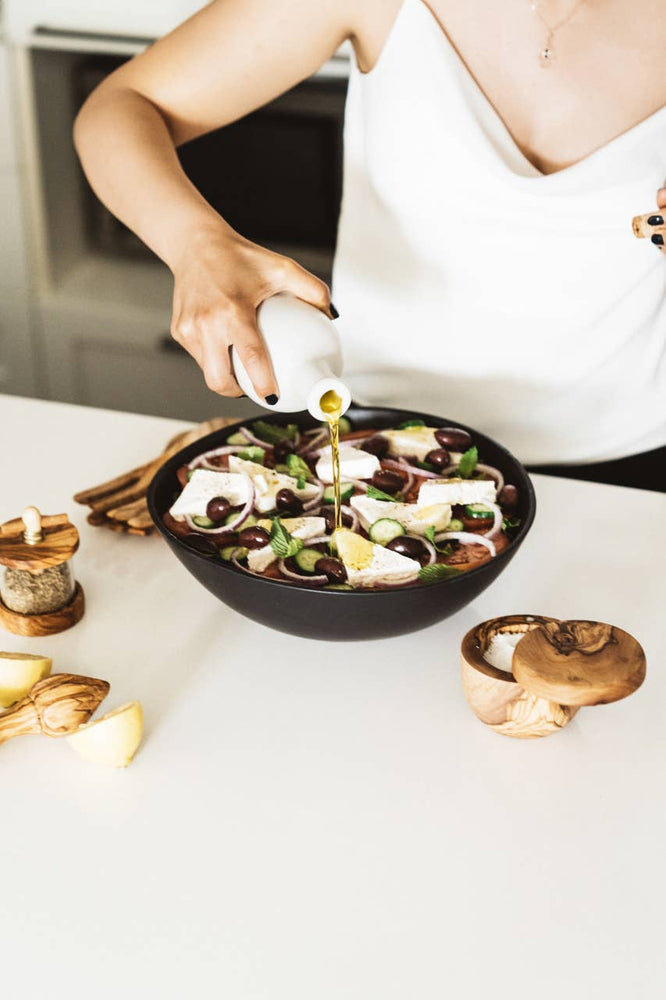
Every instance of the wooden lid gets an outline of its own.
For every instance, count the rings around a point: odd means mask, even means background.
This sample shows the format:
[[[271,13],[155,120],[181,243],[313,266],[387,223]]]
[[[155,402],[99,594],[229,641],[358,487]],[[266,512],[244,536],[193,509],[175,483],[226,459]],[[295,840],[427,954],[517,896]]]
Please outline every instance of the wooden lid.
[[[70,559],[77,550],[79,543],[78,531],[65,514],[42,516],[36,508],[27,508],[22,517],[11,520],[0,526],[0,564],[9,568],[30,571],[36,571],[59,565]]]
[[[533,694],[569,706],[595,705],[617,701],[633,693],[644,681],[646,670],[646,659],[642,647],[634,637],[616,626],[587,620],[547,621],[527,633],[515,647],[512,663],[513,674],[518,683]]]

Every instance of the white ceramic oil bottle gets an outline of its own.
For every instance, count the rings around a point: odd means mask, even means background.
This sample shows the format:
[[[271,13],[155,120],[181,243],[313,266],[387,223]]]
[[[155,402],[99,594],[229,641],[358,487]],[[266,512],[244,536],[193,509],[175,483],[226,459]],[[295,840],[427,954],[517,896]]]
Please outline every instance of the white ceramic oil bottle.
[[[327,393],[335,392],[341,401],[340,415],[346,412],[351,402],[350,391],[340,378],[343,364],[340,340],[334,324],[321,310],[287,293],[278,293],[262,303],[257,312],[258,326],[267,348],[279,388],[279,400],[271,407],[256,392],[236,351],[232,348],[232,361],[235,375],[239,385],[245,394],[264,408],[284,412],[299,412],[307,410],[318,420],[327,420],[327,415],[321,408],[321,400]]]

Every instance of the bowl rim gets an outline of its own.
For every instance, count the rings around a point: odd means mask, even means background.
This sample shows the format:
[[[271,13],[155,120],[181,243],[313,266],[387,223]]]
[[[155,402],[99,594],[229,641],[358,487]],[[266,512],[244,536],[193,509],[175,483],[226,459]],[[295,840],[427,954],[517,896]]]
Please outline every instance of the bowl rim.
[[[325,594],[342,598],[377,597],[405,592],[420,591],[446,585],[452,587],[488,571],[493,566],[502,565],[511,558],[531,529],[536,513],[537,502],[533,484],[525,467],[508,449],[486,434],[456,420],[440,417],[414,410],[360,404],[353,401],[347,412],[353,420],[354,414],[370,410],[396,416],[397,423],[412,418],[433,421],[431,426],[456,428],[467,431],[473,438],[480,437],[489,442],[516,466],[523,479],[527,497],[527,513],[518,533],[508,547],[490,560],[454,576],[427,584],[417,583],[381,590],[364,589],[344,591],[329,590],[277,579],[239,569],[232,564],[220,560],[214,561],[208,556],[190,547],[162,522],[162,515],[157,509],[155,495],[163,478],[192,458],[185,455],[208,450],[211,441],[224,443],[233,433],[256,420],[269,418],[272,422],[299,423],[299,430],[304,417],[313,421],[312,427],[319,424],[307,413],[285,413],[272,411],[244,418],[233,424],[217,430],[186,446],[165,462],[156,472],[147,489],[147,505],[153,522],[166,541],[176,545],[205,564],[217,567],[238,577],[247,577],[292,591]]]

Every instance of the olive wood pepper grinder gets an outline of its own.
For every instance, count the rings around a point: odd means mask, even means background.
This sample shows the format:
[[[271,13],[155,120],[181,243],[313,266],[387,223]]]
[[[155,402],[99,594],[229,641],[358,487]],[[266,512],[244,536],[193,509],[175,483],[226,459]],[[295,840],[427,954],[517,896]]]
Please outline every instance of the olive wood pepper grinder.
[[[60,632],[74,625],[82,618],[84,611],[84,593],[79,583],[74,580],[69,562],[79,545],[78,531],[65,514],[42,516],[36,507],[27,507],[21,518],[13,519],[0,526],[0,565],[6,567],[0,582],[0,623],[12,633],[24,636],[45,636]]]
[[[600,622],[581,620],[564,621],[544,616],[511,615],[482,622],[466,634],[461,645],[461,670],[465,697],[478,718],[496,732],[519,738],[533,738],[547,735],[565,727],[581,707],[613,702],[632,694],[643,682],[647,670],[644,650],[634,637],[616,626]]]

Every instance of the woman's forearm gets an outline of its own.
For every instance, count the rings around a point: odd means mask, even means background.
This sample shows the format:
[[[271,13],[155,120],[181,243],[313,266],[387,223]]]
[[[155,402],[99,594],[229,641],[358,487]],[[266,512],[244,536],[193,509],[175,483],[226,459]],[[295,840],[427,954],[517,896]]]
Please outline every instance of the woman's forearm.
[[[123,87],[106,90],[102,87],[91,96],[81,110],[75,122],[74,137],[76,148],[89,183],[110,211],[130,228],[173,270],[181,249],[190,243],[195,233],[214,227],[218,237],[227,229],[230,237],[234,234],[188,179],[180,164],[166,120],[154,104],[136,91]]]

